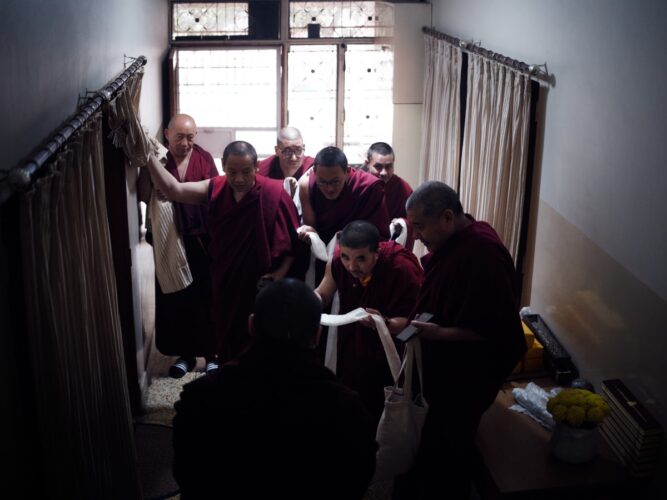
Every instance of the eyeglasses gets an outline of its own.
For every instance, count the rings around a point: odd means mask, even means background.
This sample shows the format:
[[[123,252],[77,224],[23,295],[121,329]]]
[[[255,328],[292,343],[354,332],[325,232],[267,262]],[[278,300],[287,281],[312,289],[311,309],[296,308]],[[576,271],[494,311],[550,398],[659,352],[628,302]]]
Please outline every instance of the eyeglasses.
[[[325,187],[329,186],[330,187],[336,187],[340,185],[343,181],[340,179],[333,179],[335,180],[328,181],[320,180],[316,180],[315,182],[318,186]]]
[[[299,157],[303,155],[304,151],[304,147],[296,147],[292,148],[285,148],[280,151],[280,154],[282,158],[288,159],[292,157],[293,156]]]

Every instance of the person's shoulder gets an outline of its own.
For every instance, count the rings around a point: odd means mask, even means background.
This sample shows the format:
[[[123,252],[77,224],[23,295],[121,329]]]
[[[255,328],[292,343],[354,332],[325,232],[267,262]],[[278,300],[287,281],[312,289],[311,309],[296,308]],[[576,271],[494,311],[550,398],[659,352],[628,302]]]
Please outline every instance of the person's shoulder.
[[[511,259],[508,251],[504,244],[495,230],[489,223],[482,221],[474,221],[467,229],[465,236],[466,246],[466,253],[470,259],[493,259],[491,258]]]
[[[401,177],[395,174],[394,175],[393,177],[396,177],[398,182],[403,189],[407,194],[411,194],[413,191],[412,187],[410,185],[406,180]]]
[[[197,144],[193,144],[193,151],[200,155],[206,160],[212,162],[214,161],[212,155],[206,150]]]
[[[270,171],[273,161],[277,159],[277,155],[272,155],[259,161],[258,164],[259,173],[264,176],[268,178]]]
[[[503,245],[503,244],[499,236],[493,227],[488,223],[484,221],[479,221],[475,220],[466,228],[468,237],[475,240],[481,244],[496,245]]]
[[[384,182],[377,177],[371,174],[354,167],[349,167],[349,178],[350,186],[353,191],[361,191],[380,190],[384,191]]]
[[[310,168],[314,165],[315,158],[310,156],[305,156],[302,164],[302,168],[304,173]]]
[[[379,251],[379,257],[381,262],[398,272],[407,269],[421,271],[421,267],[417,258],[413,252],[407,249],[395,241],[390,240],[380,242]]]
[[[209,179],[208,191],[208,195],[209,201],[220,196],[223,196],[223,192],[226,186],[226,176],[222,175],[223,176],[214,176]]]

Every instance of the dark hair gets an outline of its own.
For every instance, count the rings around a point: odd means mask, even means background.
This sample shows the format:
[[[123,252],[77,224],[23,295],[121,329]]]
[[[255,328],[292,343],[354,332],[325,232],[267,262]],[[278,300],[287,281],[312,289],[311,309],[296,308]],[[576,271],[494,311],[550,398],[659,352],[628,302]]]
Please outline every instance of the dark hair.
[[[222,158],[222,163],[225,164],[229,156],[237,156],[244,157],[248,156],[252,161],[254,165],[257,161],[257,154],[255,148],[249,143],[245,141],[235,141],[228,144],[224,150]]]
[[[317,167],[321,166],[328,167],[338,166],[342,168],[345,173],[348,169],[348,162],[346,156],[342,150],[333,146],[328,146],[319,151],[316,156],[314,161],[313,170],[316,171]]]
[[[376,226],[365,220],[357,220],[349,223],[345,226],[339,236],[339,241],[340,245],[353,249],[360,249],[368,247],[370,251],[374,252],[378,250],[380,238],[379,231]]]
[[[410,196],[406,202],[406,210],[413,209],[418,206],[422,206],[423,215],[428,217],[433,216],[437,216],[447,209],[451,209],[455,215],[461,215],[463,211],[458,194],[450,187],[446,184],[438,181],[427,181],[418,187]]]
[[[309,348],[315,345],[316,334],[319,327],[322,310],[321,302],[312,289],[299,280],[285,278],[271,283],[262,288],[256,298],[254,308],[254,317],[255,333],[258,339],[264,338],[286,343],[302,348]]]
[[[395,156],[394,152],[391,146],[384,142],[377,142],[372,144],[369,148],[367,152],[367,159],[370,160],[373,153],[375,153],[383,156],[390,155]]]

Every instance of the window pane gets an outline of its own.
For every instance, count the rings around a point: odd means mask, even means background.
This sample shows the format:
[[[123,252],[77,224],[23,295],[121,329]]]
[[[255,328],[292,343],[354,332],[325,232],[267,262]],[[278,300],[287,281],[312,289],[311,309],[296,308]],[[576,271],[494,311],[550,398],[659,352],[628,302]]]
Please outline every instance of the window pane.
[[[278,122],[278,89],[277,85],[278,65],[277,48],[261,49],[177,50],[177,83],[178,112],[192,115],[200,127],[257,128],[265,128],[276,129]]]
[[[288,55],[288,110],[289,124],[298,128],[302,133],[307,154],[313,156],[323,147],[335,144],[336,124],[337,47],[332,45],[292,46]]]
[[[172,40],[178,37],[203,36],[241,36],[248,35],[248,3],[172,3],[173,15]]]
[[[235,39],[276,40],[280,38],[280,0],[252,0],[248,2],[178,2],[172,3],[172,40],[226,40]]]
[[[360,1],[304,2],[290,2],[290,38],[329,38],[352,37],[390,37],[393,33],[393,6],[383,2]]]
[[[275,127],[270,130],[236,130],[236,140],[242,140],[248,142],[254,146],[260,159],[273,155],[275,152],[274,148],[276,144],[276,137],[277,135]]]
[[[393,119],[393,54],[389,47],[380,45],[348,45],[345,57],[346,64],[345,85],[344,149],[350,164],[363,163],[368,146],[376,141],[392,142]]]

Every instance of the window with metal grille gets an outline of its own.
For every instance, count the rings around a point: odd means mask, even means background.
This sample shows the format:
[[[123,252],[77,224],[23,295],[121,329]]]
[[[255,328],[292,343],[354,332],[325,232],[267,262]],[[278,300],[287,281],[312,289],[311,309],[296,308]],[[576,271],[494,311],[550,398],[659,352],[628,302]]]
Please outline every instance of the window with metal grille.
[[[367,146],[376,141],[391,142],[393,113],[393,54],[387,37],[393,32],[393,6],[383,2],[289,2],[285,0],[272,0],[259,2],[210,3],[172,2],[172,111],[192,114],[201,130],[198,139],[202,146],[212,145],[214,158],[230,140],[249,140],[263,157],[272,154],[277,129],[288,124],[301,129],[308,155],[314,156],[323,146],[336,145],[343,148],[352,164],[363,163]],[[275,26],[278,37],[257,39],[256,25]],[[313,27],[307,24],[320,24],[317,36]]]

